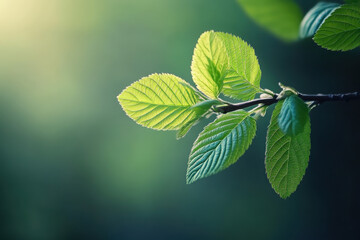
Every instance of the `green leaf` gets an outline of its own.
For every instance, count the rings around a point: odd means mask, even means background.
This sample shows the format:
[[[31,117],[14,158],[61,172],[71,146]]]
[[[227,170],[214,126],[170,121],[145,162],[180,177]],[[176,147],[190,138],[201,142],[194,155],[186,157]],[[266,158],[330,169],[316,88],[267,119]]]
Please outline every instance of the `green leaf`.
[[[202,116],[198,116],[198,118],[195,118],[185,124],[177,131],[176,135],[176,139],[180,139],[184,137],[189,131],[193,126],[200,122],[200,120],[204,117]]]
[[[330,16],[330,14],[340,6],[340,4],[334,3],[323,2],[319,2],[311,9],[309,11],[302,20],[300,28],[300,38],[304,38],[313,36],[319,28],[322,25],[326,18]]]
[[[191,107],[196,113],[196,117],[182,126],[178,131],[176,135],[176,138],[179,139],[183,138],[191,128],[199,122],[209,110],[212,106],[219,104],[223,104],[220,101],[216,100],[206,100],[196,104]]]
[[[251,117],[249,113],[243,110],[239,110],[221,116],[204,128],[195,142],[190,154],[187,172],[187,183],[190,184],[197,180],[214,174],[226,168],[237,161],[239,157],[243,155],[250,145],[256,133],[256,121]]]
[[[322,47],[331,50],[337,50],[345,51],[353,49],[360,46],[360,4],[345,4],[335,10],[324,22],[315,34],[314,39],[315,42]]]
[[[213,106],[215,105],[224,104],[218,100],[210,99],[206,100],[205,100],[198,103],[191,107],[194,108],[199,109],[199,110],[203,109],[207,109],[207,110]]]
[[[308,118],[305,124],[303,132],[295,136],[289,136],[284,134],[280,129],[278,123],[278,119],[284,100],[278,102],[272,115],[270,124],[268,128],[266,146],[266,157],[265,161],[267,176],[274,190],[283,198],[287,198],[294,192],[304,176],[308,164],[310,152],[310,119]]]
[[[258,24],[276,36],[286,41],[293,41],[297,39],[299,30],[300,23],[302,19],[302,13],[298,5],[292,0],[238,0],[238,1],[246,13]]]
[[[222,93],[230,97],[246,101],[254,98],[255,94],[261,91],[260,86],[261,72],[257,57],[256,57],[254,49],[240,38],[226,33],[216,32],[216,34],[222,41],[226,49],[229,60],[229,68],[228,73],[225,78],[223,86]]]
[[[199,102],[199,97],[191,87],[180,83],[184,83],[185,81],[173,75],[167,74],[154,74],[147,77],[145,77],[126,88],[118,97],[120,103],[127,115],[140,125],[150,128],[161,130],[175,130],[179,129],[188,122],[198,117],[198,110],[191,107]]]
[[[223,80],[225,77],[228,63],[228,59],[225,48],[222,42],[216,35],[213,31],[209,31],[202,34],[198,40],[194,53],[191,67],[193,79],[198,89],[211,98],[216,99],[221,91],[223,84]]]
[[[301,99],[297,96],[293,94],[286,98],[282,106],[281,111],[278,118],[278,124],[281,130],[287,135],[293,136],[298,134],[302,132],[307,121],[309,117],[309,110],[307,104]]]

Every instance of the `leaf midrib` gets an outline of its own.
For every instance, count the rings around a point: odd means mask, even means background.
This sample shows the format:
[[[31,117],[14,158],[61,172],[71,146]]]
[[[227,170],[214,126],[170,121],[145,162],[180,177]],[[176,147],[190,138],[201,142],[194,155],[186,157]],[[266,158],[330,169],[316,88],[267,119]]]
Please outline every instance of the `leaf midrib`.
[[[135,100],[128,99],[122,98],[118,98],[121,100],[122,100],[138,103],[152,105],[156,106],[171,107],[182,107],[184,108],[194,106],[192,105],[179,105],[163,104],[158,104],[151,102],[147,102]]]

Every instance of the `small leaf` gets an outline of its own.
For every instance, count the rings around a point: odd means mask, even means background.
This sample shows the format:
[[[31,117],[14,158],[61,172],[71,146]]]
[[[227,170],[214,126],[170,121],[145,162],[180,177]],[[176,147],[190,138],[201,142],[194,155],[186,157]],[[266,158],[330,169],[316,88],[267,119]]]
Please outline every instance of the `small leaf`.
[[[218,104],[222,104],[220,101],[216,100],[206,100],[196,104],[191,107],[196,113],[196,117],[195,117],[190,121],[183,125],[178,131],[176,135],[176,138],[179,139],[183,138],[191,128],[199,122],[208,112],[211,107]]]
[[[299,30],[300,23],[303,15],[298,5],[292,0],[238,0],[238,1],[244,10],[254,21],[267,30],[276,36],[286,41],[293,41],[297,39]]]
[[[360,4],[345,4],[335,10],[324,22],[315,34],[314,39],[315,42],[322,47],[330,50],[339,51],[337,50],[345,51],[353,49],[360,46]]]
[[[195,142],[190,154],[187,172],[187,183],[190,184],[197,180],[214,174],[226,168],[237,161],[239,157],[243,155],[250,145],[256,133],[256,121],[251,117],[249,113],[243,110],[239,110],[221,116],[204,128]]]
[[[309,11],[302,20],[300,28],[300,38],[305,38],[313,36],[319,28],[322,25],[326,18],[330,16],[330,14],[340,6],[340,4],[334,3],[323,2],[319,2],[311,9]]]
[[[208,109],[214,105],[224,104],[218,100],[210,99],[209,100],[205,100],[198,103],[192,106],[192,108],[200,108],[200,109],[204,108],[208,110]]]
[[[308,164],[310,152],[310,119],[307,117],[303,132],[302,132],[295,136],[290,136],[286,135],[281,131],[277,121],[284,101],[283,100],[278,102],[273,112],[267,134],[266,149],[266,157],[265,161],[267,176],[274,190],[283,198],[287,198],[296,190],[304,175]]]
[[[297,96],[293,94],[286,98],[282,106],[281,111],[278,118],[278,123],[281,130],[287,135],[293,136],[298,134],[302,132],[309,116],[309,110],[307,104],[301,99]]]
[[[222,42],[216,35],[213,31],[209,31],[202,34],[198,40],[194,53],[191,67],[193,79],[198,89],[211,98],[216,99],[221,91],[223,85],[223,81],[225,77],[228,63],[228,59],[225,48]]]
[[[185,81],[173,75],[167,74],[155,74],[145,77],[126,88],[118,97],[120,103],[127,115],[140,125],[150,128],[161,130],[175,130],[179,129],[185,124],[198,116],[197,110],[192,108],[192,106],[199,102],[199,97],[191,87],[187,87],[183,84]]]
[[[226,49],[229,60],[229,69],[228,73],[225,78],[223,86],[222,93],[230,97],[246,101],[254,98],[255,94],[261,91],[260,86],[261,72],[257,57],[256,57],[254,49],[240,38],[226,33],[216,32],[216,35],[220,37],[223,42]]]
[[[190,129],[198,123],[200,122],[200,120],[204,117],[200,116],[198,117],[200,118],[195,118],[185,124],[177,131],[176,135],[176,139],[178,140],[184,137],[188,133]]]

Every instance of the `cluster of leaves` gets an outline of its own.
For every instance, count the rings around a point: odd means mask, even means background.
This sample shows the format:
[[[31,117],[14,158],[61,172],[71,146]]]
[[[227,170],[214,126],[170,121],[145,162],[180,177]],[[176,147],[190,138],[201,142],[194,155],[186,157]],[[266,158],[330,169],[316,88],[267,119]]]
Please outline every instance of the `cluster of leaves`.
[[[193,79],[196,89],[180,78],[170,74],[153,74],[143,78],[126,88],[117,98],[127,115],[140,125],[157,130],[177,130],[177,137],[181,138],[198,122],[203,118],[213,114],[217,115],[216,120],[206,126],[195,141],[190,153],[186,178],[188,184],[197,180],[214,174],[223,170],[238,160],[247,150],[256,134],[256,122],[259,117],[264,115],[268,106],[261,104],[247,111],[242,109],[226,113],[220,112],[221,107],[230,105],[220,98],[220,94],[235,99],[244,101],[251,100],[257,95],[264,97],[276,99],[277,103],[272,115],[267,135],[265,164],[268,178],[275,191],[283,198],[290,196],[296,189],[304,175],[308,164],[310,151],[310,121],[308,104],[298,97],[294,89],[282,86],[283,90],[279,95],[273,93],[260,87],[261,70],[253,48],[241,39],[233,35],[219,32],[209,31],[202,34],[198,40],[194,53],[191,67]]]
[[[345,51],[353,49],[360,46],[360,0],[345,0],[345,4],[322,2],[317,3],[312,9],[310,9],[304,17],[298,5],[292,0],[237,0],[244,10],[253,20],[278,37],[286,41],[292,41],[309,37],[313,37],[313,40],[320,46],[329,50],[338,51]]]

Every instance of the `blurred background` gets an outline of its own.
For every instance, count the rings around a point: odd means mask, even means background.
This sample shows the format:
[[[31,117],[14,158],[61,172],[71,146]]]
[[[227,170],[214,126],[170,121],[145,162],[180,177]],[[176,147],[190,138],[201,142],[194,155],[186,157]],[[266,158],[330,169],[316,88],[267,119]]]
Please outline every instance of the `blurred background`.
[[[192,83],[190,69],[193,49],[200,34],[210,29],[236,34],[254,46],[263,72],[261,87],[279,91],[278,82],[292,86],[304,93],[330,93],[360,91],[359,64],[359,49],[342,53],[328,51],[319,47],[310,39],[289,44],[280,41],[259,27],[248,17],[234,0],[101,0],[0,0],[0,239],[265,239],[359,239],[360,127],[360,101],[347,103],[326,103],[312,112],[312,149],[307,172],[297,191],[287,200],[283,200],[272,190],[265,173],[264,161],[266,129],[271,114],[259,120],[257,135],[248,151],[235,165],[216,175],[189,185],[185,184],[187,160],[193,142],[206,123],[197,126],[183,139],[177,142],[174,132],[163,132],[142,128],[125,115],[115,97],[131,83],[154,72],[172,73]],[[304,12],[310,9],[317,1],[298,1]]]

